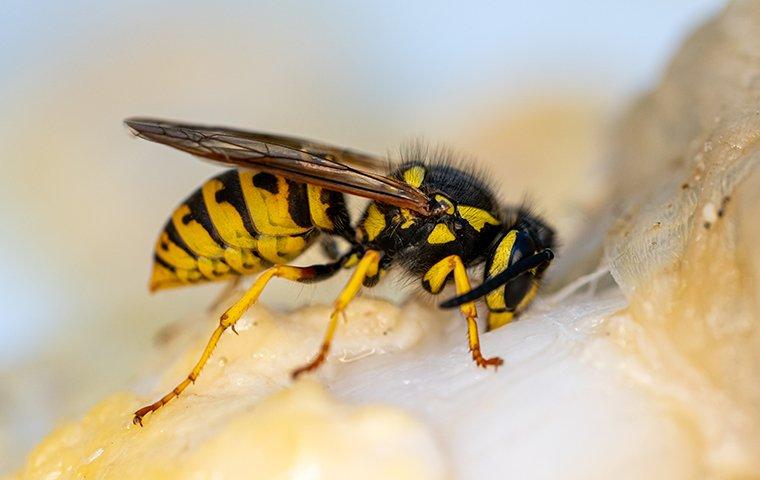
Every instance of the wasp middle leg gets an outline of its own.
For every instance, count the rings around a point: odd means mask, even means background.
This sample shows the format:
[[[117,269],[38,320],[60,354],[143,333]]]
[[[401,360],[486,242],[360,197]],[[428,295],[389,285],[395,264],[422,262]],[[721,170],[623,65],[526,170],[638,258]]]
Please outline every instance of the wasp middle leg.
[[[313,371],[325,361],[338,323],[339,317],[343,314],[346,307],[357,294],[363,285],[365,278],[377,276],[381,259],[381,253],[374,250],[367,250],[357,264],[353,273],[350,279],[335,301],[334,306],[322,344],[318,353],[311,362],[297,369],[292,372],[292,377],[296,378],[302,374],[308,372]]]
[[[157,401],[138,410],[134,414],[133,423],[142,425],[142,418],[149,413],[154,412],[173,399],[181,394],[190,384],[195,382],[214,350],[221,336],[226,329],[231,327],[234,332],[234,325],[256,301],[270,280],[277,277],[304,283],[316,282],[328,278],[340,270],[353,252],[335,262],[304,267],[299,267],[287,265],[276,265],[264,271],[255,281],[243,296],[223,313],[216,328],[209,339],[199,359],[187,377],[172,390]]]

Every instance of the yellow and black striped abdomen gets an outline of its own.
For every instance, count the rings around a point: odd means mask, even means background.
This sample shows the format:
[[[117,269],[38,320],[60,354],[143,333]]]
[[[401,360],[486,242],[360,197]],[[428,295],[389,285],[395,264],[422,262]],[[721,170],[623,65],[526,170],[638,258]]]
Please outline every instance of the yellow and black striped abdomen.
[[[150,289],[155,290],[206,281],[215,281],[233,276],[254,273],[276,263],[287,263],[300,255],[318,236],[321,230],[332,231],[334,227],[330,209],[330,200],[344,208],[340,194],[324,192],[318,187],[291,181],[268,173],[245,170],[228,170],[206,182],[186,199],[173,213],[156,243]]]

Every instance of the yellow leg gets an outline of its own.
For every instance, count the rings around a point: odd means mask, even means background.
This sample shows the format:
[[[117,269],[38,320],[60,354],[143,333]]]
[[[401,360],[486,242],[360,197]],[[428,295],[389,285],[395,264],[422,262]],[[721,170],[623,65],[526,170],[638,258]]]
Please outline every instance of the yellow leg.
[[[321,365],[325,360],[329,351],[331,343],[335,333],[340,315],[344,312],[345,308],[360,290],[365,277],[370,276],[374,276],[377,272],[380,257],[380,253],[374,250],[370,250],[366,252],[357,265],[349,281],[343,289],[335,303],[322,344],[318,353],[311,362],[293,371],[292,376],[294,379],[304,373],[312,371]]]
[[[133,419],[133,423],[142,425],[142,418],[147,414],[155,411],[179,395],[192,383],[196,380],[215,348],[223,332],[230,327],[234,329],[234,325],[258,298],[269,281],[275,277],[280,277],[295,281],[313,280],[330,274],[320,272],[314,267],[298,267],[283,265],[276,265],[263,272],[256,280],[247,292],[220,317],[219,324],[212,334],[201,356],[192,370],[182,382],[159,400],[136,411]]]
[[[469,347],[473,359],[479,367],[486,368],[493,365],[496,369],[504,363],[500,357],[484,358],[480,350],[479,335],[477,321],[477,309],[474,302],[469,302],[460,306],[460,311],[465,317],[467,322]],[[437,264],[436,276],[441,275],[445,277],[438,282],[442,285],[446,277],[453,271],[457,295],[465,294],[471,290],[469,279],[464,265],[461,259],[457,254],[447,257]],[[429,270],[434,272],[435,266]]]

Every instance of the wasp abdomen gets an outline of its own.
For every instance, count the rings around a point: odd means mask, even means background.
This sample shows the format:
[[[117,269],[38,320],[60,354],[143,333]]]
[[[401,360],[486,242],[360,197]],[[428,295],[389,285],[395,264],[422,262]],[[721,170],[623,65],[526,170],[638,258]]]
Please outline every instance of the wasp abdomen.
[[[296,182],[268,173],[249,170],[228,170],[206,182],[177,207],[160,235],[155,248],[153,271],[149,287],[154,290],[205,281],[214,281],[236,275],[252,274],[274,264],[286,263],[296,258],[313,243],[321,231],[334,232],[348,217],[341,194],[324,191],[319,187]]]

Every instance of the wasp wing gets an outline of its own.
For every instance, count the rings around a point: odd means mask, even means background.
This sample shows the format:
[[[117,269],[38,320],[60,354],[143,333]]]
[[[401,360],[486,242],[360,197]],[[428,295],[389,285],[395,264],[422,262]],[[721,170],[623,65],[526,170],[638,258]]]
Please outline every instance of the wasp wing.
[[[270,172],[290,179],[362,197],[412,210],[424,215],[431,214],[431,199],[420,190],[399,180],[376,173],[362,170],[357,167],[378,169],[384,163],[380,158],[366,154],[296,138],[217,127],[210,127],[143,118],[133,118],[124,121],[136,136],[173,147],[218,163],[238,167]]]

